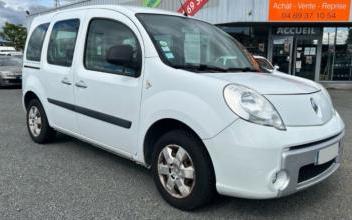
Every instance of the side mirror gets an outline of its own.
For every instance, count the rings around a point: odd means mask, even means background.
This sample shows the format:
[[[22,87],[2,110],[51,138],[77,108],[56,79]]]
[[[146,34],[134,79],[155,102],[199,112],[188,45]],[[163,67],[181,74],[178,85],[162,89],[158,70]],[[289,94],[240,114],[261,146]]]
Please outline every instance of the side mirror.
[[[129,45],[117,45],[119,46],[114,46],[110,48],[107,52],[106,57],[107,62],[112,63],[110,64],[120,65],[126,67],[135,68],[137,63],[133,62],[133,47]]]
[[[279,70],[281,68],[277,65],[274,66],[274,71]]]

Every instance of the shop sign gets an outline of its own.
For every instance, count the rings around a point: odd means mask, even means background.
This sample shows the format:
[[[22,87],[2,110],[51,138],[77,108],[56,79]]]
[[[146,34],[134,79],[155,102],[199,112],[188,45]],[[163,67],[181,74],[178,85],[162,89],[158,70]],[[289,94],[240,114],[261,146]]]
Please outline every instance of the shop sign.
[[[274,31],[273,33],[277,35],[319,35],[320,33],[320,28],[312,27],[278,27],[273,29]]]
[[[270,0],[269,7],[269,21],[296,22],[328,22],[349,21],[350,13],[350,0]]]
[[[186,15],[193,16],[209,1],[207,0],[186,0],[184,4],[178,9],[178,12],[183,14],[187,13],[188,14]]]

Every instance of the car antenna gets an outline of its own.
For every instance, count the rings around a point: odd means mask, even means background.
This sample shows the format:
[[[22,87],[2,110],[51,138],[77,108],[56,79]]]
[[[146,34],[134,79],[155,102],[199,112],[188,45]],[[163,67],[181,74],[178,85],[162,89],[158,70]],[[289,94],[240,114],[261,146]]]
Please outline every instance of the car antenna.
[[[185,9],[182,2],[180,1],[182,0],[179,0],[179,2],[181,6],[181,8],[182,8],[184,12],[184,16],[188,17],[187,10],[185,10]]]

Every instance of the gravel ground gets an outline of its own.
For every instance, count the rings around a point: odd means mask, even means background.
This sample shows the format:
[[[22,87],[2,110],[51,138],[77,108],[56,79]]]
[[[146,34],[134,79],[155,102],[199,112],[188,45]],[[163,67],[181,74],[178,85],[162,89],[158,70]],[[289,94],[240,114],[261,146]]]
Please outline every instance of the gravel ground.
[[[21,91],[16,89],[0,89],[0,219],[171,219],[221,219],[225,218],[234,219],[352,219],[352,165],[351,158],[352,134],[351,130],[352,120],[352,91],[331,91],[336,107],[345,121],[347,127],[345,141],[344,159],[341,168],[333,175],[325,181],[307,190],[288,197],[270,200],[253,200],[239,199],[219,196],[213,204],[194,212],[183,212],[171,207],[162,200],[155,187],[148,170],[131,162],[82,142],[64,135],[60,135],[55,143],[47,145],[37,145],[30,140],[25,125],[25,116],[21,104]]]

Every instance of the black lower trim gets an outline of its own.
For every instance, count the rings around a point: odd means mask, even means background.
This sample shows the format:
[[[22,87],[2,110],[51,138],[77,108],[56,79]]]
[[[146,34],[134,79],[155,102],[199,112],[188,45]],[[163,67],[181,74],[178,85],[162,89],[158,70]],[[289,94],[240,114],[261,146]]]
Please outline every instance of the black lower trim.
[[[38,70],[41,68],[39,67],[32,66],[26,65],[24,65],[24,68],[36,69]]]
[[[299,183],[313,178],[321,174],[328,169],[335,163],[335,159],[332,160],[320,165],[311,164],[301,167],[299,171],[298,182]]]
[[[89,117],[93,118],[112,124],[128,129],[131,128],[132,122],[124,119],[119,118],[109,115],[99,112],[82,107],[63,102],[56,100],[48,98],[48,102],[66,109],[76,112]]]
[[[325,139],[313,142],[306,144],[290,147],[289,150],[296,150],[305,148],[313,146],[326,142],[335,138],[339,136],[340,135],[342,134],[340,133],[338,134],[333,136]]]

